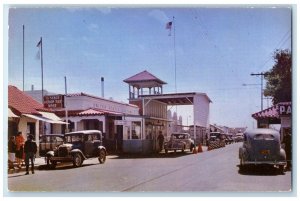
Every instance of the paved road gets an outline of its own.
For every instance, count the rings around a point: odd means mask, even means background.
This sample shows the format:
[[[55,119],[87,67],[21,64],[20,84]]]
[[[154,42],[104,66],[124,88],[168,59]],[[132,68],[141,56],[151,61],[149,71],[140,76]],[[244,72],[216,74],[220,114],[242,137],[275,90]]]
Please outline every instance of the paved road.
[[[96,160],[90,160],[85,162],[83,167],[79,168],[65,167],[60,167],[54,170],[39,170],[33,175],[13,174],[8,176],[8,188],[13,191],[44,191],[51,192],[55,191],[66,192],[72,191],[81,192],[86,192],[90,191],[95,192],[160,192],[210,192],[214,191],[223,192],[261,192],[270,191],[274,192],[283,191],[289,191],[291,188],[291,172],[287,172],[283,175],[279,174],[275,169],[269,172],[254,169],[243,174],[239,173],[238,164],[238,148],[241,144],[232,144],[223,148],[198,154],[186,153],[182,154],[178,153],[161,154],[156,156],[146,158],[138,157],[139,158],[110,156],[104,165],[100,165]]]

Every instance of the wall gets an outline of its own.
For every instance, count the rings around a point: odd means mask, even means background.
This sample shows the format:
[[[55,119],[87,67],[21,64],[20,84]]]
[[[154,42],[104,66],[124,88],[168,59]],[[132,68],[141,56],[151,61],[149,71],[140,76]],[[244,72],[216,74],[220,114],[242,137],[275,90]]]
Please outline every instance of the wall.
[[[138,115],[139,109],[138,107],[129,105],[127,104],[114,101],[105,99],[96,98],[85,96],[76,96],[72,97],[67,97],[67,106],[68,110],[84,110],[92,108],[106,110],[113,112],[119,113],[123,113],[133,115]]]
[[[200,94],[196,94],[194,100],[194,116],[195,124],[198,126],[200,126],[208,128],[209,126],[209,105],[210,103],[206,96]]]

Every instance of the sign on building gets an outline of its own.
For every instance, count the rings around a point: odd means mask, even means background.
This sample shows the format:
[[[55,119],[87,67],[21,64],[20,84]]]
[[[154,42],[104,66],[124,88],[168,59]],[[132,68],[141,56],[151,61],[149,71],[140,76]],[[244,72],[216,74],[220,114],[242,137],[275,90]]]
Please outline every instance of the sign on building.
[[[52,95],[48,96],[44,96],[44,107],[47,108],[64,108],[64,95]]]
[[[279,109],[278,107],[279,112],[279,115],[282,116],[290,116],[292,113],[292,108],[291,104],[287,105],[283,105],[279,104]]]

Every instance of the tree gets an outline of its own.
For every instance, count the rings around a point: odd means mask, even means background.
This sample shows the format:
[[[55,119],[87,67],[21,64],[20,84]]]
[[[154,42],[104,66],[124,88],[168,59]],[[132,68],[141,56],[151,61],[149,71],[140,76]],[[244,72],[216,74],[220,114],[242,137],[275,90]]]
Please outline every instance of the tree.
[[[264,95],[273,97],[273,104],[276,104],[280,102],[286,102],[291,101],[292,97],[292,59],[290,50],[276,50],[273,56],[275,63],[272,69],[267,72],[265,77],[267,81],[266,85],[266,89],[264,91]]]

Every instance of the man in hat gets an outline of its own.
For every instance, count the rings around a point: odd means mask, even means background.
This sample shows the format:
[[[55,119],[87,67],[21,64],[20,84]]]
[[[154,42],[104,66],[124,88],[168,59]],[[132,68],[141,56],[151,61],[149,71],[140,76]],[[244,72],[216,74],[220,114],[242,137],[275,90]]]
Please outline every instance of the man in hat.
[[[30,174],[29,173],[29,159],[31,162],[31,170],[33,175],[34,173],[34,158],[37,151],[37,146],[35,141],[33,141],[33,135],[29,135],[27,141],[26,141],[24,146],[25,158],[26,171],[26,175]]]

